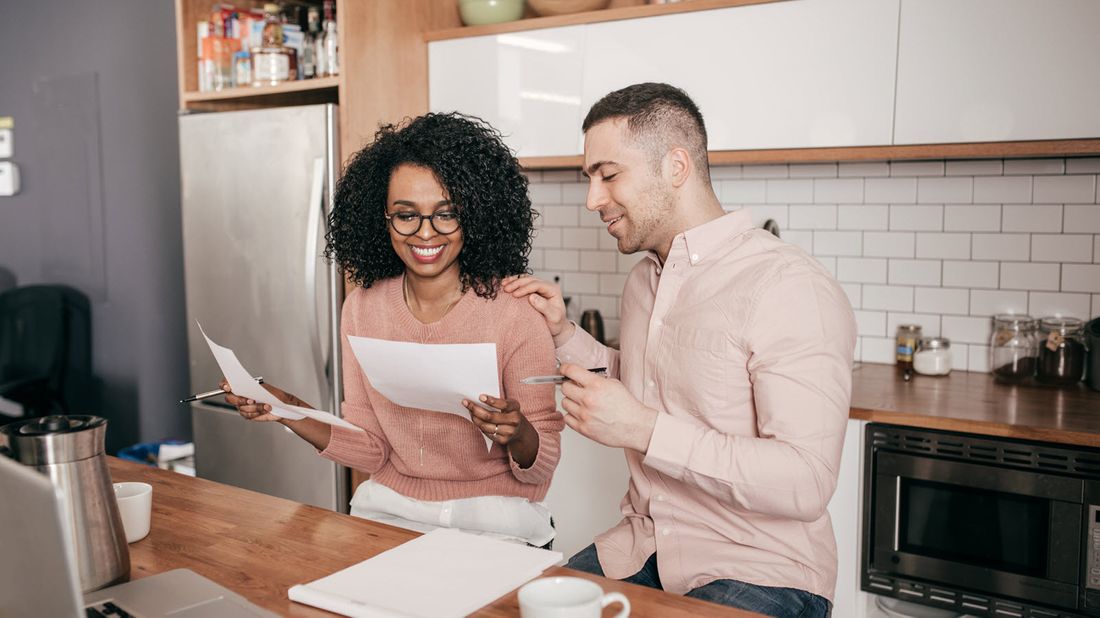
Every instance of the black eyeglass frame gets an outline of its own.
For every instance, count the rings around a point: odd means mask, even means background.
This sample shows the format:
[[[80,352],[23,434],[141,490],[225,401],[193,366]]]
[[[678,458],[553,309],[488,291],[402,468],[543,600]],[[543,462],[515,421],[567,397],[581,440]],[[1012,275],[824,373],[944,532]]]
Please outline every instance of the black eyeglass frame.
[[[428,220],[430,225],[435,232],[441,235],[447,235],[452,234],[459,230],[461,226],[457,211],[445,211],[434,212],[432,215],[421,215],[417,213],[408,212],[404,212],[389,214],[385,214],[384,217],[390,224],[393,230],[400,235],[407,237],[416,235],[422,227],[425,219]],[[395,220],[398,215],[408,215],[415,216],[419,218],[415,229],[409,233],[405,233],[397,228],[397,224]],[[455,228],[447,232],[441,231],[435,224],[435,217],[442,214],[447,214],[455,216]]]

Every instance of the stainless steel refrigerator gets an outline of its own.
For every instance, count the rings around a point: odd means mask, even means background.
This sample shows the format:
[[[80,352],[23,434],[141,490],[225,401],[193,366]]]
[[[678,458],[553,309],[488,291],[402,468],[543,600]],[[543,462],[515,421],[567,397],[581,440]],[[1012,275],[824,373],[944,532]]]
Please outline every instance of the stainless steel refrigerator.
[[[190,379],[192,393],[215,389],[222,375],[197,326],[198,321],[214,341],[233,349],[247,369],[315,406],[339,414],[340,390],[339,317],[343,278],[322,257],[327,217],[332,205],[332,190],[338,173],[337,108],[331,104],[217,113],[186,114],[180,117],[181,185]],[[246,421],[219,397],[191,404],[197,476],[341,512],[348,511],[348,470],[319,456],[315,449],[280,424]]]

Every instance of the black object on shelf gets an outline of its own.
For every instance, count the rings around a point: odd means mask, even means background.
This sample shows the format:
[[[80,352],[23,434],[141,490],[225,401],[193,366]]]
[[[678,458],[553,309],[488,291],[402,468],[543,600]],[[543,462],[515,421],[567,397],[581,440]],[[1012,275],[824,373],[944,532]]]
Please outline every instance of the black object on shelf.
[[[1100,391],[1100,318],[1096,318],[1089,322],[1085,328],[1085,337],[1089,348],[1088,357],[1088,365],[1086,371],[1086,381],[1090,388],[1094,390]]]
[[[580,327],[587,332],[601,344],[605,344],[604,326],[601,314],[598,310],[591,309],[583,311],[580,322]]]

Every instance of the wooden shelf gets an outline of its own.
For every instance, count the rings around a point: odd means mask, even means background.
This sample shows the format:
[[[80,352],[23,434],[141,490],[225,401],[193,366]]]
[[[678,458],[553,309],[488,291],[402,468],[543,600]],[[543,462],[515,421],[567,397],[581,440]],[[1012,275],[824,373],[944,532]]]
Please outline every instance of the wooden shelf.
[[[673,4],[640,4],[636,2],[616,2],[608,9],[558,16],[534,17],[498,24],[452,28],[427,32],[423,35],[425,41],[433,41],[508,33],[539,29],[655,16],[766,3],[781,0],[686,0]]]
[[[294,93],[310,91],[333,90],[339,86],[339,77],[327,77],[316,79],[289,81],[275,86],[247,87],[236,88],[210,92],[185,92],[182,98],[182,103],[220,101],[284,95],[290,93]]]
[[[711,165],[809,163],[853,161],[1013,158],[1036,157],[1093,156],[1100,154],[1100,139],[1056,140],[884,146],[719,151],[711,151],[708,158]],[[584,164],[582,155],[550,157],[524,157],[519,160],[524,168],[534,170],[566,169],[579,168]]]

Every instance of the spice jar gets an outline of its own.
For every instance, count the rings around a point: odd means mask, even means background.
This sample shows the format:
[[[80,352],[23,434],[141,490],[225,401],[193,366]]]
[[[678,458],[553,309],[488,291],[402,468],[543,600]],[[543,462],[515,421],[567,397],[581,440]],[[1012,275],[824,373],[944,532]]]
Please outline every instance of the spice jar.
[[[1060,385],[1073,384],[1081,380],[1084,372],[1086,349],[1084,343],[1084,325],[1082,320],[1071,318],[1062,318],[1052,317],[1042,319],[1040,325],[1038,360],[1038,378],[1041,382]]]
[[[993,330],[990,346],[990,366],[995,377],[1000,381],[1014,383],[1023,381],[1034,376],[1037,364],[1038,344],[1037,321],[1032,317],[1025,315],[998,315],[993,318]]]
[[[922,334],[922,328],[920,325],[906,324],[901,324],[897,326],[896,337],[896,363],[898,371],[903,372],[910,372],[913,368],[913,356],[916,350]]]
[[[929,337],[920,339],[918,348],[913,357],[914,370],[919,374],[936,376],[949,374],[952,367],[952,353],[950,349],[950,340],[942,337]]]

